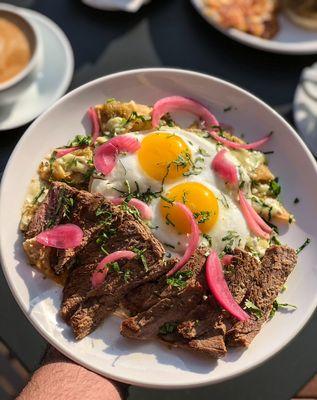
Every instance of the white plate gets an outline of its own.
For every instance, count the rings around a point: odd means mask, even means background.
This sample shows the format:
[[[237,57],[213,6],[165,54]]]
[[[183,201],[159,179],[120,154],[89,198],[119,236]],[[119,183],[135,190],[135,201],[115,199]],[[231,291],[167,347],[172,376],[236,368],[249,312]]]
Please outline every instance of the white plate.
[[[72,49],[66,36],[63,32],[54,22],[43,15],[35,11],[26,9],[20,9],[38,29],[41,41],[40,46],[40,61],[36,78],[27,89],[23,91],[16,102],[12,105],[0,107],[0,131],[13,129],[23,125],[31,121],[37,117],[65,93],[72,79],[74,67],[74,59]]]
[[[316,261],[317,225],[315,221],[317,198],[317,173],[315,161],[302,141],[288,124],[273,110],[251,94],[231,84],[216,78],[193,72],[169,69],[141,69],[110,75],[91,82],[66,95],[29,127],[12,154],[4,173],[0,197],[0,247],[3,269],[9,285],[19,305],[38,331],[53,345],[70,358],[92,370],[111,378],[137,385],[166,388],[190,387],[223,381],[255,367],[276,353],[296,335],[312,314],[317,303],[317,270]],[[248,140],[255,140],[272,130],[276,133],[264,150],[274,150],[271,160],[272,169],[281,179],[286,206],[296,214],[298,222],[283,234],[283,241],[296,248],[303,243],[307,235],[314,242],[301,253],[298,265],[288,281],[288,290],[281,296],[282,300],[297,305],[298,309],[291,314],[279,313],[265,326],[247,351],[231,350],[225,358],[217,362],[179,349],[171,350],[155,341],[145,343],[131,341],[119,336],[119,319],[110,318],[95,332],[80,342],[74,342],[69,328],[57,316],[62,290],[48,280],[43,280],[41,275],[28,265],[21,247],[22,237],[18,230],[21,208],[28,183],[35,173],[39,162],[49,149],[65,144],[74,135],[85,131],[89,126],[85,113],[90,105],[102,102],[109,97],[152,104],[159,98],[173,94],[188,96],[206,104],[220,120],[236,127],[238,132],[244,132]],[[222,112],[226,106],[234,106],[231,112]],[[299,197],[301,201],[296,205],[292,204],[295,197]]]
[[[274,38],[269,40],[257,37],[235,29],[222,29],[219,24],[215,23],[213,19],[207,14],[203,4],[205,0],[191,0],[192,4],[205,20],[222,33],[235,40],[246,45],[266,51],[277,53],[290,54],[313,54],[317,53],[317,31],[312,31],[304,29],[290,21],[285,15],[281,14],[279,16],[280,30]]]

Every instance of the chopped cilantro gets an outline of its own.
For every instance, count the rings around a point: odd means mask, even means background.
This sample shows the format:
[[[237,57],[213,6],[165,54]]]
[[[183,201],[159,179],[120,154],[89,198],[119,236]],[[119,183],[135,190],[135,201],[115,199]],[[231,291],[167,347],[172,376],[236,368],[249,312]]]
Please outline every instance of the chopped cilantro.
[[[206,239],[210,247],[212,247],[212,237],[209,235],[205,233],[202,234],[202,235],[204,239]]]
[[[41,196],[42,196],[45,190],[45,188],[43,185],[40,190],[34,198],[32,202],[32,204],[36,204]]]
[[[207,221],[211,218],[211,212],[209,211],[199,211],[201,212],[197,212],[193,213],[194,216],[198,223],[199,224],[205,223]]]
[[[275,180],[270,181],[270,190],[271,192],[274,197],[278,197],[281,192],[281,187],[279,183],[278,182],[278,178],[273,179]]]
[[[131,270],[126,270],[124,273],[124,280],[126,283],[130,281],[129,280],[131,279]]]
[[[160,198],[166,202],[170,204],[173,204],[174,202],[174,200],[170,199],[163,195],[160,195]]]
[[[91,137],[83,135],[76,135],[74,139],[71,141],[69,143],[67,147],[88,146],[91,145],[92,141]]]
[[[260,319],[263,315],[263,314],[260,308],[258,307],[252,302],[248,299],[246,299],[245,302],[245,306],[244,308],[248,310],[251,313],[258,319]]]
[[[70,219],[71,213],[74,206],[74,199],[71,197],[66,197],[64,198],[63,213],[63,217],[69,219]]]
[[[167,215],[166,213],[166,219],[165,217],[166,221],[166,225],[173,225],[171,226],[175,227],[175,225],[173,221],[171,221],[169,212]]]
[[[177,272],[171,277],[167,278],[167,281],[166,281],[168,285],[178,288],[180,290],[184,289],[186,287],[187,281],[193,275],[193,271],[190,270],[184,271],[181,270]]]
[[[163,243],[164,246],[165,244],[165,246],[170,248],[175,249],[175,246],[168,243]]]
[[[224,108],[223,111],[223,112],[227,112],[232,110],[232,106],[228,106]]]
[[[306,246],[310,244],[311,240],[310,238],[306,238],[305,242],[296,250],[296,254],[299,254]]]
[[[211,155],[204,149],[199,147],[198,152],[199,154],[205,157],[207,157]]]
[[[145,270],[146,271],[148,271],[148,267],[147,260],[144,254],[146,251],[146,249],[142,249],[142,250],[135,247],[131,250],[136,253],[138,258],[140,259],[142,263]]]
[[[163,335],[171,334],[172,333],[176,330],[177,327],[177,323],[175,322],[167,322],[159,328],[159,333]]]
[[[271,318],[275,315],[276,311],[277,311],[281,308],[288,308],[297,309],[297,306],[286,303],[279,303],[277,299],[275,300],[274,300],[272,308],[270,313],[269,318]]]

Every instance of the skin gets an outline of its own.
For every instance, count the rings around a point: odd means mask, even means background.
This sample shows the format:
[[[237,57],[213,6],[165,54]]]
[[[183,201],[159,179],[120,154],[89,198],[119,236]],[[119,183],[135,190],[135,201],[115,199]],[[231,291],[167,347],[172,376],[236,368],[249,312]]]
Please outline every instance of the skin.
[[[81,400],[85,399],[94,400],[122,400],[126,398],[127,386],[118,383],[107,379],[80,366],[74,363],[62,355],[54,349],[50,348],[45,356],[43,364],[33,375],[33,376],[16,400]]]

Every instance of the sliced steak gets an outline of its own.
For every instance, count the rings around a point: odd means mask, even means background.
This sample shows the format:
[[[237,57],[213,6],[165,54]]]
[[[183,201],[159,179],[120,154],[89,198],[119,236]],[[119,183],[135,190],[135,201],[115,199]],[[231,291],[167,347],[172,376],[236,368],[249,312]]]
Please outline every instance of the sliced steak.
[[[104,224],[101,230],[92,235],[88,244],[78,253],[76,266],[70,273],[64,289],[64,293],[61,312],[62,317],[69,322],[77,339],[84,337],[97,327],[107,314],[115,310],[122,299],[128,292],[145,282],[157,279],[170,268],[163,260],[164,250],[160,242],[153,236],[148,227],[136,219],[130,214],[123,211],[119,207],[115,207],[108,224]],[[117,268],[110,268],[104,284],[94,290],[90,283],[91,275],[98,263],[105,255],[103,251],[110,253],[121,250],[130,250],[135,251],[140,255],[134,259],[119,261]]]
[[[143,311],[134,316],[123,321],[121,328],[121,334],[127,337],[139,339],[147,339],[157,335],[161,326],[168,322],[182,321],[195,306],[202,301],[205,290],[199,275],[206,261],[206,249],[201,246],[194,254],[182,270],[182,272],[191,271],[192,275],[184,283],[184,287],[175,286],[168,284],[165,276],[160,279],[156,285],[152,283],[146,288],[154,290],[148,299],[144,298],[146,306],[140,307]],[[145,295],[150,292],[142,287],[142,293]],[[138,301],[141,305],[141,298],[138,296]]]
[[[73,223],[80,227],[83,231],[84,235],[81,245],[73,249],[51,249],[50,254],[50,267],[58,276],[71,267],[75,260],[75,256],[84,248],[94,233],[99,231],[106,215],[113,215],[115,209],[113,205],[106,201],[104,197],[100,194],[92,194],[88,192],[75,189],[63,183],[58,182],[54,182],[51,187],[45,199],[38,208],[30,224],[26,233],[26,238],[34,237],[42,231],[62,223]]]
[[[185,315],[200,301],[203,295],[203,289],[200,283],[196,281],[197,282],[190,282],[178,295],[171,297],[166,297],[155,304],[149,309],[123,321],[121,327],[121,334],[126,337],[136,339],[146,340],[155,337],[159,334],[161,327],[168,322],[177,322],[180,320],[184,319]]]
[[[35,213],[25,233],[26,240],[34,237],[44,230],[54,226],[60,223],[63,219],[66,211],[65,208],[65,204],[69,203],[69,199],[75,197],[78,191],[63,183],[58,182],[54,182],[51,187],[44,201],[40,204]]]
[[[262,318],[257,319],[253,314],[247,322],[238,322],[233,324],[226,334],[226,343],[230,346],[248,346],[260,330],[263,324],[268,318],[274,301],[282,289],[289,275],[292,271],[296,264],[297,260],[296,251],[286,246],[271,246],[266,252],[262,260],[262,267],[255,276],[252,284],[247,291],[245,298],[248,299],[258,307],[262,313]]]
[[[180,288],[168,284],[166,276],[162,276],[158,281],[150,282],[140,286],[132,292],[128,293],[123,302],[124,307],[129,310],[132,315],[139,313],[148,309],[161,300],[178,294]],[[206,248],[200,247],[194,254],[185,266],[180,270],[184,273],[185,271],[184,277],[186,277],[186,273],[190,270],[191,274],[187,279],[195,280],[200,273],[206,260]],[[174,266],[177,261],[176,259],[171,259],[167,261],[169,266],[168,271]]]
[[[101,194],[91,194],[85,191],[77,191],[72,211],[67,217],[67,223],[72,223],[80,227],[84,231],[83,239],[80,245],[74,249],[60,250],[55,250],[55,257],[51,263],[52,267],[57,275],[61,274],[65,269],[69,269],[75,261],[75,257],[86,245],[94,233],[100,231],[103,220],[103,217],[107,212],[109,215],[114,213],[114,207],[108,202],[105,199]],[[101,207],[105,214],[99,214]]]
[[[250,285],[253,280],[256,273],[260,268],[260,264],[256,259],[246,252],[237,248],[233,253],[234,257],[231,265],[225,267],[225,275],[228,286],[235,300],[240,304],[243,300]],[[185,338],[190,339],[200,336],[206,333],[210,330],[213,331],[215,326],[225,317],[214,300],[211,297],[210,301],[203,303],[193,310],[188,320],[181,323],[177,328],[179,333]]]

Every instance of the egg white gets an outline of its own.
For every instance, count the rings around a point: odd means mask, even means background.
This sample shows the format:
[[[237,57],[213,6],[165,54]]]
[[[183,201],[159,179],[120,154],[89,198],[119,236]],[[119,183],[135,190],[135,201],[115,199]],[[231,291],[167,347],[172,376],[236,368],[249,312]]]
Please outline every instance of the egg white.
[[[228,235],[234,238],[232,244],[232,248],[239,247],[243,249],[250,235],[248,227],[244,218],[236,201],[226,194],[222,192],[212,185],[203,181],[203,185],[213,192],[218,201],[219,211],[218,219],[209,232],[205,232],[210,238],[212,242],[212,248],[220,253],[228,245],[230,241],[224,240]],[[174,251],[178,253],[183,253],[186,247],[188,240],[186,234],[179,234],[172,225],[166,225],[166,221],[162,216],[160,210],[160,199],[154,199],[151,204],[153,212],[153,217],[151,224],[153,227],[153,233],[170,251]],[[208,243],[201,234],[200,243]],[[167,192],[174,185],[170,185],[165,187]],[[194,176],[191,181],[195,181]]]
[[[197,160],[196,166],[203,167],[198,175],[183,176],[173,181],[164,184],[163,192],[168,191],[172,186],[187,182],[198,182],[204,185],[212,191],[218,199],[219,215],[218,220],[208,234],[212,240],[212,247],[220,253],[225,247],[227,243],[224,239],[230,232],[235,232],[234,246],[244,247],[250,235],[246,222],[234,197],[234,193],[230,190],[223,180],[218,177],[210,167],[212,161],[218,151],[216,142],[201,137],[195,133],[179,128],[164,128],[161,132],[168,132],[176,134],[184,140],[191,151],[193,160]],[[133,191],[139,188],[140,192],[145,192],[149,189],[153,192],[160,192],[162,188],[162,183],[155,180],[146,174],[140,165],[137,154],[119,155],[119,161],[111,173],[106,177],[93,178],[90,191],[102,193],[106,197],[119,197],[121,192]],[[176,232],[175,228],[167,224],[163,219],[159,208],[160,198],[152,200],[150,206],[153,212],[153,217],[151,224],[153,233],[164,245],[167,251],[171,251],[181,254],[185,250],[187,243],[187,237]],[[238,166],[240,175],[243,174],[243,180],[249,180],[248,175],[237,158],[233,154],[229,154],[230,159]],[[132,133],[128,133],[141,142],[147,133]],[[205,242],[205,239],[201,238],[201,242]]]

